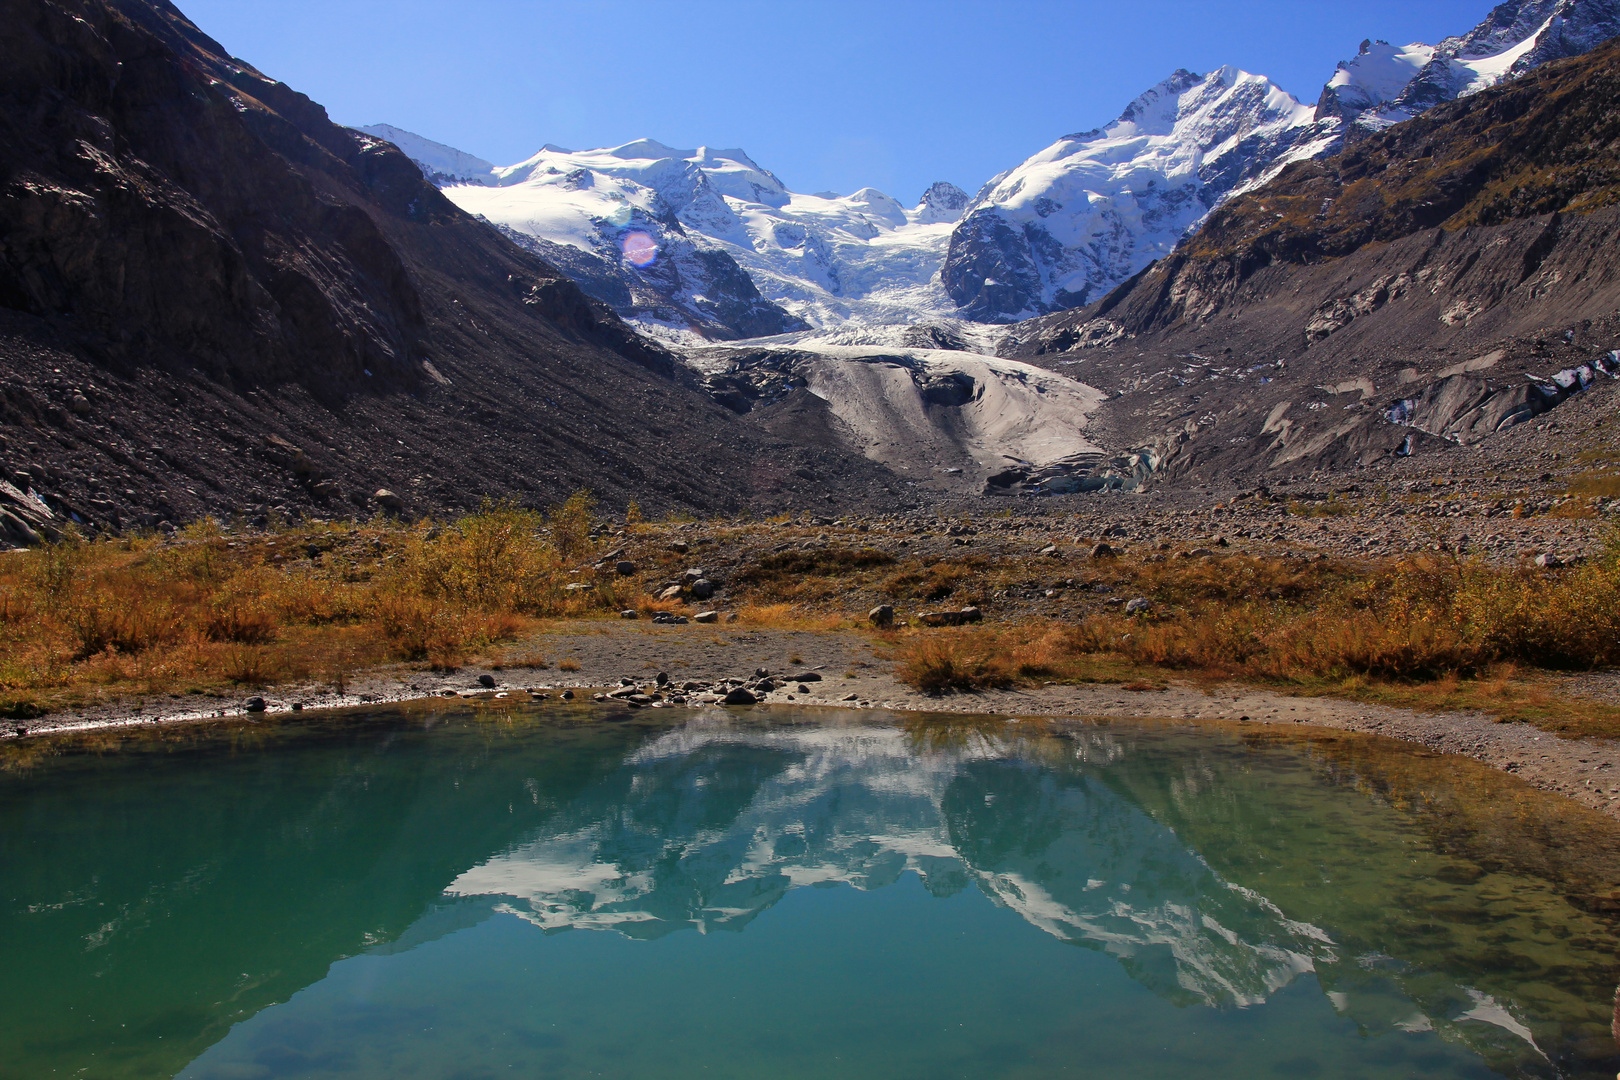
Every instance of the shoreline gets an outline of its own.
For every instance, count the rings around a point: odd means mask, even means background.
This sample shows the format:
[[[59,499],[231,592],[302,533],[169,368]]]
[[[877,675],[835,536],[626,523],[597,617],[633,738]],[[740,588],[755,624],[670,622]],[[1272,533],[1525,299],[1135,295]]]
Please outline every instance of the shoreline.
[[[503,694],[606,691],[627,679],[650,684],[661,670],[675,683],[750,676],[755,670],[814,672],[823,677],[800,695],[795,684],[763,697],[761,703],[850,709],[1088,719],[1133,718],[1240,723],[1283,729],[1311,727],[1369,733],[1414,743],[1435,752],[1467,756],[1620,820],[1620,740],[1561,737],[1522,723],[1501,723],[1479,712],[1435,713],[1321,697],[1300,697],[1239,685],[1222,685],[1208,690],[1180,683],[1139,691],[1112,684],[1061,685],[929,695],[898,682],[870,638],[858,631],[775,630],[740,627],[667,627],[611,621],[583,621],[557,624],[534,641],[559,660],[538,665],[515,664],[441,672],[382,669],[355,676],[341,693],[315,685],[273,688],[252,696],[264,698],[263,711],[247,709],[248,694],[226,705],[218,700],[118,701],[5,725],[3,741],[320,710],[392,705],[434,698],[491,698]],[[559,672],[557,663],[569,661],[573,669]]]

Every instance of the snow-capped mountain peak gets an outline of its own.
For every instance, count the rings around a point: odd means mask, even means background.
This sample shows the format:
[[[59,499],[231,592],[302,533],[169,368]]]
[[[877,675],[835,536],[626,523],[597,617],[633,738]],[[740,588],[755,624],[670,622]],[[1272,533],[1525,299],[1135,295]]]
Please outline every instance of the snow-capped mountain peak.
[[[1323,118],[1330,116],[1347,117],[1378,108],[1397,98],[1435,56],[1436,48],[1419,42],[1399,47],[1381,40],[1376,41],[1363,41],[1359,54],[1351,60],[1340,63],[1334,75],[1326,85],[1318,104],[1317,115]]]
[[[972,318],[1001,321],[1083,304],[1170,250],[1219,200],[1239,186],[1257,180],[1318,137],[1314,110],[1263,77],[1225,66],[1205,76],[1181,69],[1130,103],[1118,118],[1103,129],[1067,136],[992,181],[975,198],[953,236],[942,279],[952,298]]]
[[[936,278],[952,226],[970,199],[949,182],[934,183],[913,208],[870,186],[847,196],[797,194],[740,149],[676,149],[650,138],[598,150],[572,151],[549,145],[522,162],[499,168],[395,128],[370,129],[404,148],[458,205],[499,225],[563,267],[599,298],[651,328],[758,334],[857,320],[885,322],[956,313]],[[778,311],[780,326],[763,330],[759,305],[752,304],[740,322],[703,306],[700,318],[688,318],[701,297],[712,298],[718,289],[716,274],[735,295],[741,280],[751,281]],[[622,244],[632,231],[650,236],[659,257],[645,264],[627,264]]]
[[[384,124],[363,130],[396,143],[462,208],[483,215],[561,265],[595,295],[647,326],[716,335],[774,333],[851,321],[878,324],[944,317],[1003,322],[1091,302],[1171,250],[1220,202],[1270,179],[1292,162],[1333,152],[1353,138],[1556,60],[1580,54],[1620,32],[1620,0],[1508,0],[1469,33],[1432,45],[1365,40],[1355,57],[1338,65],[1313,108],[1265,78],[1229,66],[1201,75],[1182,68],[1136,98],[1107,126],[1066,136],[993,179],[972,198],[950,183],[934,183],[913,208],[871,187],[846,195],[797,193],[740,149],[677,149],[650,138],[584,152],[549,144],[525,161],[503,167]],[[651,261],[627,262],[622,245],[633,232],[638,252],[657,254]]]
[[[923,194],[918,204],[911,212],[911,218],[915,223],[923,225],[952,224],[959,221],[972,197],[955,185],[941,180],[931,185]]]
[[[1470,33],[1446,39],[1434,47],[1416,44],[1396,50],[1384,43],[1364,47],[1361,55],[1341,67],[1324,90],[1318,115],[1343,117],[1360,130],[1377,130],[1409,118],[1436,105],[1473,94],[1555,60],[1579,55],[1620,32],[1620,0],[1511,0],[1498,6]]]

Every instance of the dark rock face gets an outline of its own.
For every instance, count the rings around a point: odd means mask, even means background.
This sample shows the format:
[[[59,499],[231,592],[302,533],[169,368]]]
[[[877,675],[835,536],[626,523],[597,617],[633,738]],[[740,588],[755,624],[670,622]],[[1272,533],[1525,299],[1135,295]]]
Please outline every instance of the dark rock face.
[[[655,221],[645,220],[638,210],[630,226],[648,231],[660,245],[661,257],[649,267],[637,268],[616,257],[616,244],[606,242],[603,255],[539,238],[500,226],[506,238],[557,266],[589,296],[602,302],[623,318],[647,317],[672,326],[683,326],[710,340],[726,340],[780,334],[808,329],[808,324],[761,295],[752,279],[726,251],[698,247],[686,238],[685,230],[671,216]]]
[[[228,56],[165,0],[0,0],[0,368],[0,467],[19,475],[60,515],[95,524],[125,526],[272,510],[343,515],[374,510],[372,491],[393,490],[404,513],[474,506],[486,495],[544,505],[586,485],[607,501],[719,508],[783,496],[794,466],[810,458],[847,493],[881,483],[880,469],[736,431],[727,413],[678,379],[673,357],[637,336],[554,268],[451,205],[392,144],[330,124],[319,105]]]
[[[952,233],[940,279],[964,319],[987,322],[1005,322],[1045,309],[1039,299],[1044,283],[1033,253],[1031,240],[1024,230],[1016,227],[992,206],[971,212]]]

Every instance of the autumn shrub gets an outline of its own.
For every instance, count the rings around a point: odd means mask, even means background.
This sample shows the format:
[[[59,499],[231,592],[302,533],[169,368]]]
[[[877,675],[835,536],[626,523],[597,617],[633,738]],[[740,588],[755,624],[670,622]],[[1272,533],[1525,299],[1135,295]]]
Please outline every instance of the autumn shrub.
[[[81,589],[61,602],[60,613],[71,642],[73,659],[81,660],[104,651],[134,654],[155,647],[172,643],[179,638],[181,628],[179,615],[161,598],[139,598],[116,595],[104,588]]]
[[[209,603],[202,613],[200,628],[209,640],[254,645],[269,642],[276,636],[277,619],[263,599],[232,594],[220,597]]]
[[[595,521],[596,500],[588,490],[576,490],[565,502],[551,508],[546,520],[550,530],[552,546],[563,559],[574,559],[587,553],[593,548],[590,533]]]
[[[559,568],[556,550],[541,537],[542,516],[505,503],[463,518],[442,529],[414,532],[407,544],[399,587],[423,597],[490,611],[538,610],[546,605]]]

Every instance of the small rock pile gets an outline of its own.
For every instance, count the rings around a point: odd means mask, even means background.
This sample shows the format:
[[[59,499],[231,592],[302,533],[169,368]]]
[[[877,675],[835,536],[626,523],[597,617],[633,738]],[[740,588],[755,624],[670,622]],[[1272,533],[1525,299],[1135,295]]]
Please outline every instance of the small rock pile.
[[[593,700],[601,704],[618,703],[632,708],[693,707],[709,705],[751,705],[773,699],[787,701],[813,696],[812,685],[825,682],[819,671],[775,672],[759,667],[748,677],[731,677],[705,682],[689,680],[676,685],[666,672],[659,672],[652,682],[639,683],[630,677],[622,678],[617,689],[593,694]],[[859,696],[851,694],[841,700],[854,701]]]

